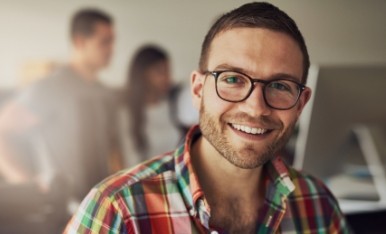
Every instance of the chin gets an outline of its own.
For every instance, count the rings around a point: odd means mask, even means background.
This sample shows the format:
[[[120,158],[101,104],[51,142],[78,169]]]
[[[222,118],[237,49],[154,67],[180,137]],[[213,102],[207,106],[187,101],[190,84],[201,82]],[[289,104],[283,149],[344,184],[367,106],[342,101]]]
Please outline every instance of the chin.
[[[273,150],[269,149],[243,149],[245,150],[240,150],[238,154],[238,167],[246,169],[251,169],[256,168],[262,166],[272,159],[273,158],[275,154]]]
[[[271,155],[257,158],[246,160],[243,158],[228,159],[229,162],[235,166],[242,169],[253,169],[258,168],[264,165],[270,160],[273,158]]]

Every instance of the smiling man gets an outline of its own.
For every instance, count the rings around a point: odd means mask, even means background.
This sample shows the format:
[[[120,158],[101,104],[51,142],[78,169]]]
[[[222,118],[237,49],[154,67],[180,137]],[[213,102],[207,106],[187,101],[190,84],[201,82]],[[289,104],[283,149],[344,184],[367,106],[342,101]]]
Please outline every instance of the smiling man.
[[[71,233],[148,233],[348,233],[349,229],[335,199],[322,182],[308,175],[304,175],[285,164],[279,153],[288,140],[298,118],[311,95],[311,91],[305,84],[310,61],[304,40],[294,21],[276,7],[266,3],[250,3],[221,16],[207,34],[202,47],[199,70],[192,72],[191,79],[193,103],[200,112],[200,124],[190,130],[183,145],[173,152],[164,154],[134,168],[114,175],[95,187],[86,198],[65,231]]]

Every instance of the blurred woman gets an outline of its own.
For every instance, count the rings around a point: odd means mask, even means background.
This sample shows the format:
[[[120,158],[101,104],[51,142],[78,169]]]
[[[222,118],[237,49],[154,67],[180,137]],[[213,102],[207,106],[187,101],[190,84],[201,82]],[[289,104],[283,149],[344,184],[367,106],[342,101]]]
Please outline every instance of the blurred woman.
[[[134,56],[131,63],[127,79],[128,85],[127,101],[129,113],[129,134],[131,141],[131,151],[127,157],[130,157],[129,161],[133,162],[133,157],[138,157],[137,162],[143,161],[149,158],[175,148],[179,140],[179,132],[173,121],[171,110],[170,94],[172,89],[172,85],[169,58],[166,52],[157,46],[148,45],[139,49]]]

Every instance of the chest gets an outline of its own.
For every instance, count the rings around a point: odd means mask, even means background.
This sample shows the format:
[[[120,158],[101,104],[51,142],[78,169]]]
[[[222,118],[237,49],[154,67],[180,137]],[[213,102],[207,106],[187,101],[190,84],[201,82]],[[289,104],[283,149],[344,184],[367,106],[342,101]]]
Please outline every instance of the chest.
[[[211,227],[218,228],[226,231],[230,233],[255,233],[256,225],[258,217],[258,207],[255,205],[251,205],[246,203],[233,201],[235,202],[230,202],[221,204],[217,204],[211,207],[211,216],[209,222]]]

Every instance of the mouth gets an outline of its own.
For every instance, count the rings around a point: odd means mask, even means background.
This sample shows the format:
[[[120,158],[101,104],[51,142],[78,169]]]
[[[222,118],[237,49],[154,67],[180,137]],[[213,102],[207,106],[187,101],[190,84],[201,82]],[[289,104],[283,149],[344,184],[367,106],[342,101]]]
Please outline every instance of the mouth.
[[[241,133],[250,134],[248,135],[255,136],[262,136],[267,134],[271,132],[273,130],[271,129],[254,127],[246,125],[230,123],[228,124],[235,130]]]

